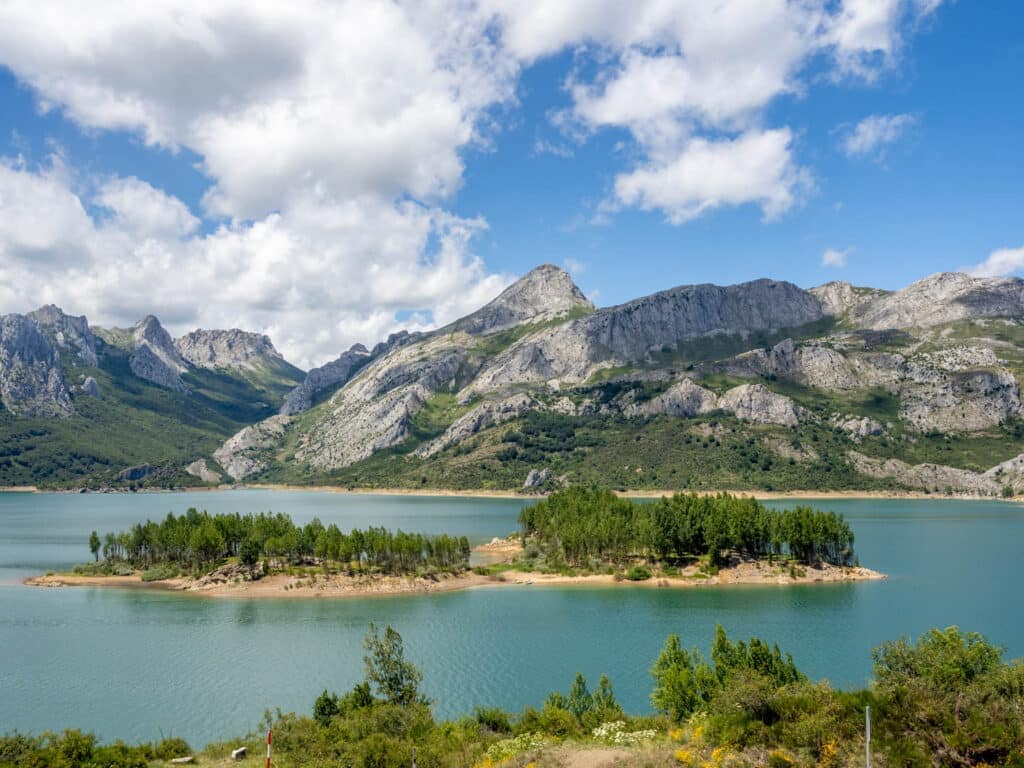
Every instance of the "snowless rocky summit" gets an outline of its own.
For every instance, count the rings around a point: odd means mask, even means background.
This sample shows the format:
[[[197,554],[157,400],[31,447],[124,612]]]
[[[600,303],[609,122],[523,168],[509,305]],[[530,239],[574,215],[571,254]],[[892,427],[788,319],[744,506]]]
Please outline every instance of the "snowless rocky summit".
[[[23,315],[12,314],[0,317],[0,398],[5,409],[16,415],[36,417],[66,417],[75,412],[62,370],[59,352],[53,340],[31,319]]]
[[[303,382],[288,394],[280,409],[280,414],[293,415],[309,409],[315,396],[324,391],[344,384],[364,365],[373,357],[363,344],[356,344],[334,360],[311,370],[307,373]]]
[[[188,371],[188,365],[178,352],[170,336],[155,316],[149,315],[134,326],[132,333],[133,350],[129,358],[129,366],[135,375],[165,388],[186,393],[190,391],[180,375]]]
[[[224,330],[213,330],[197,329],[175,340],[174,346],[181,358],[196,367],[211,369],[252,369],[260,362],[270,358],[282,360],[281,354],[276,350],[268,336],[236,329]]]

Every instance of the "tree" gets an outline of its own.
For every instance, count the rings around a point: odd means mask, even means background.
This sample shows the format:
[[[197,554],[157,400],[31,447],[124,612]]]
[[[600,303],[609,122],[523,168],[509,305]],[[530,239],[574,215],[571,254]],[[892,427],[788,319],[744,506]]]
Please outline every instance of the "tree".
[[[330,725],[332,718],[340,712],[339,700],[337,695],[330,693],[325,689],[315,701],[313,709],[313,717],[322,727],[326,727]]]
[[[99,554],[102,545],[98,533],[94,529],[89,536],[89,548],[94,557],[94,561],[98,562]]]
[[[244,565],[251,568],[255,566],[259,560],[261,553],[261,549],[259,543],[251,537],[244,539],[240,547],[239,554],[240,562]]]
[[[651,696],[652,703],[656,710],[666,713],[674,722],[680,722],[708,701],[717,681],[697,651],[689,652],[682,648],[679,636],[674,634],[668,637],[662,651],[651,670],[651,674],[655,681],[655,687]]]
[[[404,705],[427,702],[417,690],[422,679],[422,672],[411,662],[405,659],[402,636],[388,624],[382,637],[374,623],[370,623],[368,632],[364,640],[364,647],[368,654],[364,659],[366,670],[366,680],[375,686],[380,696],[390,703]]]
[[[574,714],[578,719],[591,710],[593,702],[585,677],[578,672],[571,687],[566,700],[566,708]]]
[[[598,687],[592,694],[593,710],[598,716],[602,722],[606,722],[623,718],[623,711],[615,696],[610,680],[607,675],[601,675]]]

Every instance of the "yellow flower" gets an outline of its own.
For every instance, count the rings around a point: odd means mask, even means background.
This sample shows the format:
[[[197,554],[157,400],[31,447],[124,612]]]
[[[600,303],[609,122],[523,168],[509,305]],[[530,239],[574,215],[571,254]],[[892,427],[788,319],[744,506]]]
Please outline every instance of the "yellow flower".
[[[681,742],[683,737],[683,731],[680,727],[675,729],[670,729],[668,732],[670,739],[674,741]]]
[[[831,768],[835,763],[836,757],[838,750],[836,743],[833,741],[829,741],[822,746],[821,753],[818,763],[819,768]]]
[[[684,748],[679,748],[674,755],[677,761],[688,768],[696,768],[699,764],[699,756],[692,750]]]

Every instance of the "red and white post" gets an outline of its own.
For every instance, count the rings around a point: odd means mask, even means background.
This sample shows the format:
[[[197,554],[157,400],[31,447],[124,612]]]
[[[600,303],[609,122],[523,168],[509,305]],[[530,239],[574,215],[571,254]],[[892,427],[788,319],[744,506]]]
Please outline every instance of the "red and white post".
[[[271,752],[272,734],[270,730],[268,730],[266,742],[267,746],[266,755],[266,768],[271,768]]]

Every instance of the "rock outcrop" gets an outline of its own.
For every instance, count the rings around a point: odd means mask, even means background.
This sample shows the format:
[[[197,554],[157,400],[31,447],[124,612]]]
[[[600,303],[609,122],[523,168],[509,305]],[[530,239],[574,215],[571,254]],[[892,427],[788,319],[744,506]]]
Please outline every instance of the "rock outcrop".
[[[11,314],[0,317],[0,398],[6,410],[16,415],[34,417],[68,417],[74,412],[70,393],[63,373],[60,354],[54,341],[30,318],[23,315]]]
[[[979,278],[960,273],[947,272],[929,276],[910,285],[903,289],[857,306],[851,313],[851,320],[860,326],[873,329],[928,327],[958,320],[1001,317],[1020,317],[1024,312],[1024,280],[1017,278]]]
[[[884,291],[870,288],[855,287],[844,281],[833,281],[811,289],[808,291],[817,298],[821,304],[823,311],[826,315],[840,317],[855,307],[886,295]]]
[[[899,416],[908,426],[919,431],[966,432],[979,431],[1000,425],[1021,412],[1020,386],[1009,371],[1001,370],[991,371],[987,370],[967,371],[947,374],[933,370],[934,378],[929,378],[929,372],[918,372],[916,379],[901,388]]]
[[[566,271],[549,264],[535,268],[503,291],[500,295],[482,308],[441,330],[462,330],[472,335],[484,334],[506,329],[527,322],[542,322],[560,317],[574,311],[592,312],[595,307],[574,283]]]
[[[210,468],[206,459],[199,459],[185,466],[185,471],[189,474],[198,478],[202,481],[208,483],[217,483],[221,482],[222,478],[219,473]]]
[[[307,373],[302,383],[289,393],[280,409],[281,414],[292,415],[306,411],[312,406],[315,397],[322,392],[342,386],[361,368],[372,359],[372,354],[361,344],[356,344],[336,359]]]
[[[81,391],[84,395],[96,398],[100,398],[101,396],[99,385],[94,377],[89,376],[84,379],[81,385]]]
[[[710,412],[718,408],[718,397],[712,392],[696,384],[688,377],[672,385],[668,390],[645,402],[631,403],[624,408],[624,416],[646,416],[663,415],[687,418]]]
[[[719,366],[725,371],[733,375],[748,376],[776,377],[809,386],[831,390],[842,390],[855,388],[860,385],[857,377],[843,354],[825,345],[812,343],[797,346],[792,339],[786,339],[767,350],[759,349],[742,354]]]
[[[174,345],[170,336],[156,317],[149,315],[132,328],[132,338],[133,350],[129,358],[130,369],[138,377],[165,388],[188,394],[189,388],[180,376],[188,370],[188,364],[182,359]]]
[[[143,464],[136,466],[128,467],[120,471],[117,475],[117,479],[121,481],[134,482],[147,478],[155,472],[154,467],[149,464]]]
[[[517,418],[535,405],[532,397],[524,394],[518,394],[496,402],[483,402],[455,420],[442,435],[421,446],[415,451],[415,455],[422,457],[433,456],[451,445],[455,445],[489,427],[498,425]]]
[[[196,367],[210,369],[236,369],[249,370],[255,368],[261,361],[272,360],[283,361],[283,357],[275,348],[267,335],[242,331],[238,329],[222,330],[211,330],[197,329],[174,341],[174,346],[180,358]]]
[[[718,408],[733,414],[739,419],[762,424],[777,424],[785,426],[796,426],[808,413],[798,406],[788,397],[772,392],[761,384],[749,384],[736,387],[725,392],[718,400]]]
[[[65,314],[60,308],[54,305],[47,305],[27,314],[38,326],[52,338],[59,350],[68,350],[73,352],[78,361],[87,366],[96,367],[98,363],[95,338],[85,316],[73,316]]]
[[[999,492],[1002,486],[992,477],[972,471],[937,464],[927,463],[913,465],[897,459],[879,459],[866,456],[856,451],[850,451],[847,456],[855,470],[870,477],[895,480],[903,486],[936,492],[954,491],[993,495]]]
[[[290,417],[283,415],[276,415],[243,429],[230,438],[214,452],[213,457],[228,475],[235,480],[240,480],[264,470],[284,436]]]
[[[832,426],[848,434],[856,443],[870,436],[879,436],[885,434],[885,428],[881,423],[868,417],[859,417],[852,415],[842,415],[836,414],[829,420]]]

